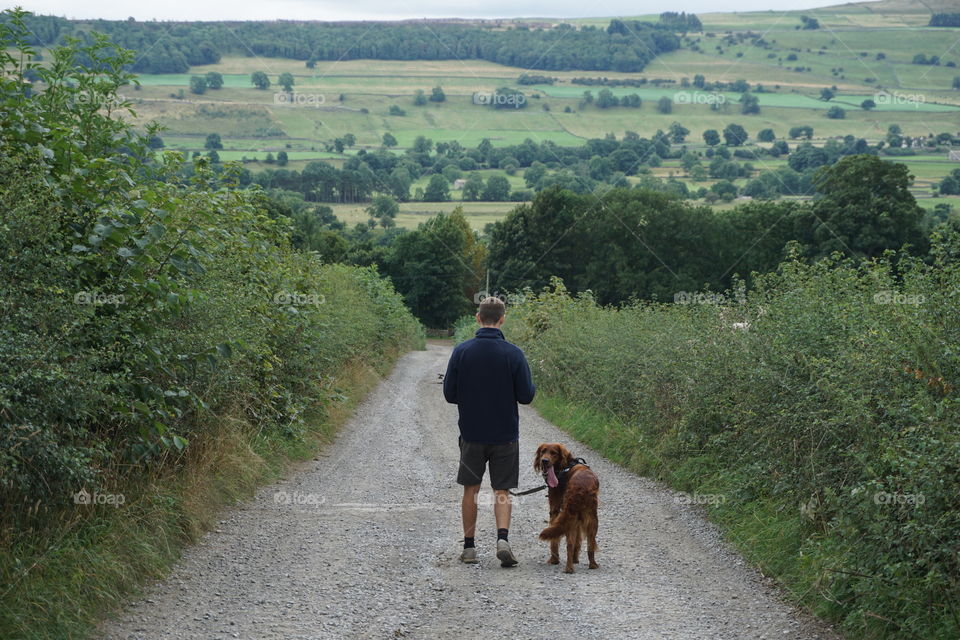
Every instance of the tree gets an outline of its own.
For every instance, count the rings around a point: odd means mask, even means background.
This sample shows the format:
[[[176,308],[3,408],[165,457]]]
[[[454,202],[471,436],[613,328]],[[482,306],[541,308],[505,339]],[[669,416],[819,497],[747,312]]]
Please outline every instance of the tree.
[[[812,139],[814,132],[813,127],[806,125],[801,126],[796,126],[791,128],[788,134],[791,139],[795,139],[804,138],[808,140]]]
[[[887,250],[897,250],[909,243],[915,251],[924,251],[926,242],[922,227],[924,213],[909,190],[912,178],[906,165],[884,161],[878,156],[863,154],[843,157],[832,166],[821,169],[814,177],[813,185],[822,197],[815,201],[812,212],[807,221],[804,241],[813,257],[827,256],[835,251],[858,257],[877,257]]]
[[[203,76],[195,76],[197,75],[191,77],[190,82],[190,91],[195,94],[199,94],[201,95],[205,93],[208,87],[207,79]]]
[[[282,150],[277,153],[277,162],[278,166],[283,167],[288,165],[289,159],[287,151]]]
[[[429,154],[433,146],[433,141],[430,139],[422,135],[418,135],[415,139],[412,148],[413,152]]]
[[[419,225],[417,229],[399,236],[386,261],[385,270],[394,283],[395,288],[403,296],[406,306],[428,327],[446,329],[461,317],[474,311],[473,296],[480,288],[484,249],[464,217],[461,207],[448,214],[441,213]]]
[[[481,175],[477,173],[471,173],[466,180],[463,186],[462,193],[462,199],[466,201],[475,201],[480,200],[484,187],[484,181]]]
[[[394,218],[399,212],[399,205],[393,197],[381,194],[376,196],[372,199],[371,203],[365,210],[371,217],[379,219],[388,218]]]
[[[398,145],[397,139],[389,132],[384,132],[382,139],[382,144],[386,147],[390,148]]]
[[[703,138],[705,142],[708,146],[717,146],[720,142],[720,134],[714,129],[708,129],[703,132]]]
[[[765,128],[758,132],[757,137],[758,141],[765,142],[772,142],[777,138],[772,128]]]
[[[820,92],[820,100],[825,101],[829,101],[835,96],[835,92],[832,88],[823,87]]]
[[[288,93],[292,93],[294,84],[294,78],[292,74],[288,72],[285,72],[280,75],[278,80],[278,84],[282,87],[284,91]]]
[[[960,172],[960,170],[955,170],[951,174],[945,177],[939,184],[939,188],[938,190],[941,195],[960,195],[960,179],[953,174]]]
[[[413,104],[416,106],[423,106],[427,104],[427,99],[425,94],[422,89],[417,89],[414,95]]]
[[[952,88],[955,89],[960,89],[960,76],[955,76],[953,79]]]
[[[388,111],[389,115],[394,116],[405,116],[407,112],[397,105],[391,105]]]
[[[750,93],[743,93],[740,98],[741,108],[741,113],[746,115],[759,114],[760,110],[759,99],[754,95]]]
[[[223,149],[223,146],[220,134],[216,133],[210,133],[206,138],[205,142],[204,147],[209,150],[218,149]]]
[[[833,119],[845,119],[845,110],[838,106],[834,105],[827,110],[826,117]]]
[[[256,71],[251,74],[251,82],[258,90],[266,90],[270,88],[271,83],[266,73],[262,71]]]
[[[213,71],[206,73],[206,76],[205,76],[208,88],[213,90],[217,90],[221,89],[224,83],[223,77],[221,73]]]
[[[611,107],[615,107],[619,105],[619,99],[614,95],[610,89],[605,88],[600,90],[596,103],[597,106],[602,109],[606,109]]]
[[[724,129],[723,134],[724,139],[727,145],[732,146],[741,146],[747,141],[748,135],[745,129],[741,126],[737,124],[730,124]]]
[[[430,95],[429,99],[430,101],[437,102],[444,102],[446,98],[441,86],[437,86],[432,89],[431,97]]]
[[[690,133],[690,130],[685,127],[678,122],[673,122],[670,126],[669,131],[669,135],[672,143],[681,144],[685,141],[686,136]]]
[[[861,108],[868,111],[873,109],[877,106],[874,100],[870,99],[866,99],[860,103]]]
[[[499,175],[495,175],[488,178],[482,194],[482,199],[488,201],[504,201],[509,199],[510,189],[510,184],[507,178]]]
[[[348,132],[348,133],[344,134],[343,138],[345,146],[349,148],[354,146],[356,142],[356,138],[354,134]]]
[[[672,99],[666,96],[664,96],[659,99],[657,106],[658,113],[664,114],[668,114],[672,112],[673,103]]]
[[[433,174],[430,179],[424,193],[424,201],[431,202],[441,202],[450,200],[450,185],[446,178],[440,174]]]

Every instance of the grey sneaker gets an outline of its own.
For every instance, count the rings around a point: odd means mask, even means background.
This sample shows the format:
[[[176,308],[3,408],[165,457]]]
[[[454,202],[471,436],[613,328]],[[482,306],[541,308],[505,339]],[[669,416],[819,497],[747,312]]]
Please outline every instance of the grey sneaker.
[[[460,562],[467,564],[474,564],[478,563],[477,555],[477,551],[475,547],[463,549],[460,558]]]
[[[518,564],[518,562],[511,549],[508,541],[502,539],[497,541],[497,557],[501,562],[501,567],[512,567]]]

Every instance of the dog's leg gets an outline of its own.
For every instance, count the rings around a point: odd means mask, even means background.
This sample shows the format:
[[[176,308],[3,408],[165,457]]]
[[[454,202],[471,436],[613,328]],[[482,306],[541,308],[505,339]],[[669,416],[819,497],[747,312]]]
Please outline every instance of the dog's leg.
[[[566,538],[567,544],[566,567],[565,565],[564,573],[574,573],[573,559],[576,542],[576,534],[572,531],[568,531]]]
[[[589,569],[595,569],[599,567],[595,560],[595,552],[597,548],[596,537],[598,526],[598,518],[596,512],[594,512],[589,519],[587,527],[588,545],[588,551]]]
[[[580,560],[580,554],[583,537],[583,533],[584,525],[582,521],[576,523],[575,528],[577,532],[575,539],[573,562],[575,564],[579,564]]]
[[[559,564],[559,539],[555,539],[550,541],[550,556],[548,560],[548,564]]]

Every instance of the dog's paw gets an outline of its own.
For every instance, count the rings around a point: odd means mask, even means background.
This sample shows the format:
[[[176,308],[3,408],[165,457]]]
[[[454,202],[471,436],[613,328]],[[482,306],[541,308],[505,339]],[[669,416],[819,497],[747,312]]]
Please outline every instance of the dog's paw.
[[[560,563],[559,558],[555,557],[550,557],[547,562],[549,564],[556,565]]]
[[[572,574],[575,572],[573,567],[566,567],[563,572],[568,574]]]
[[[599,568],[599,565],[595,562],[591,562],[589,566],[589,569],[595,569]]]

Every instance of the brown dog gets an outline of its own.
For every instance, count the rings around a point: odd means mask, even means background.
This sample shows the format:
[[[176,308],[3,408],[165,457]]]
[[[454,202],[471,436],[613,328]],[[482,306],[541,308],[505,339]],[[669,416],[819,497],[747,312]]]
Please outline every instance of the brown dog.
[[[581,543],[586,537],[588,545],[587,550],[590,569],[598,568],[595,558],[598,517],[597,511],[598,505],[599,481],[596,475],[582,460],[574,458],[564,445],[556,443],[543,443],[538,447],[534,459],[534,469],[542,474],[547,484],[550,514],[550,524],[540,534],[540,539],[550,541],[550,555],[548,563],[559,564],[559,539],[566,536],[567,556],[564,573],[574,573],[573,564],[579,563]]]

